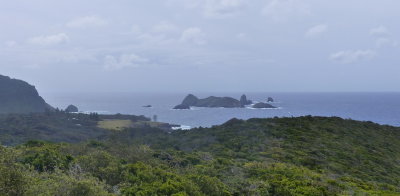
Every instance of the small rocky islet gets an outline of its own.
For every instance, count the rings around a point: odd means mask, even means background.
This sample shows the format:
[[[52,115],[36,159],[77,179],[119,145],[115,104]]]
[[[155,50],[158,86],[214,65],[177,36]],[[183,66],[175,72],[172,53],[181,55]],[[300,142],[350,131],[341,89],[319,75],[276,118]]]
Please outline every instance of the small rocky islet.
[[[77,108],[75,105],[69,105],[65,110],[65,112],[70,113],[75,113],[79,112],[78,106]]]
[[[252,108],[259,109],[260,109],[275,108],[277,108],[271,105],[271,104],[260,102],[261,103],[257,103],[252,106]]]
[[[237,99],[230,97],[221,97],[211,96],[206,98],[200,99],[194,95],[192,94],[188,94],[184,99],[181,104],[175,106],[173,109],[182,110],[186,110],[191,108],[189,107],[197,107],[218,108],[243,108],[247,106],[252,106],[250,107],[258,109],[265,108],[276,108],[276,107],[270,104],[261,102],[253,105],[253,101],[247,99],[247,96],[243,94],[238,101]],[[269,97],[267,102],[273,102],[273,98]]]

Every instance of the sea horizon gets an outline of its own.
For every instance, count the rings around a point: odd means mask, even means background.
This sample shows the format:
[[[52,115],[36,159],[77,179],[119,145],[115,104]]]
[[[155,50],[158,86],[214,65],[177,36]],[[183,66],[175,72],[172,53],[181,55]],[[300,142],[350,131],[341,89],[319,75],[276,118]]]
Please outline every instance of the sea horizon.
[[[76,105],[83,112],[96,112],[102,114],[114,114],[119,113],[123,114],[142,115],[149,117],[156,115],[158,117],[158,121],[193,127],[209,127],[215,125],[219,125],[233,118],[243,119],[256,118],[289,117],[294,117],[310,115],[315,116],[323,116],[330,117],[334,116],[343,118],[364,121],[371,121],[383,125],[400,126],[400,103],[396,102],[400,99],[400,92],[268,92],[200,92],[196,93],[154,92],[123,92],[105,93],[101,92],[69,93],[48,93],[44,92],[42,95],[51,106],[63,109],[70,104]],[[273,97],[276,101],[271,104],[278,108],[274,109],[253,109],[249,107],[241,108],[191,108],[191,110],[172,110],[174,106],[180,104],[187,94],[194,94],[200,98],[204,98],[210,96],[226,96],[239,99],[242,94],[246,94],[249,99],[258,102],[264,101],[269,97]],[[151,104],[150,108],[143,107]]]

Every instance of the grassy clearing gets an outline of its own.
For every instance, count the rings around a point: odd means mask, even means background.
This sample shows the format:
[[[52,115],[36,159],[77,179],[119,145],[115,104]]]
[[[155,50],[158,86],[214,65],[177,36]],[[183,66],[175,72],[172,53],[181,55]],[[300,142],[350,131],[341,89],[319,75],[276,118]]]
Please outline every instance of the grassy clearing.
[[[110,130],[119,131],[123,130],[125,128],[131,127],[132,125],[132,121],[130,120],[105,120],[98,122],[98,127],[101,128]]]
[[[132,124],[132,127],[136,128],[140,128],[144,126],[148,126],[154,128],[159,128],[169,125],[166,123],[159,122],[149,121],[138,121],[140,122],[136,122]]]

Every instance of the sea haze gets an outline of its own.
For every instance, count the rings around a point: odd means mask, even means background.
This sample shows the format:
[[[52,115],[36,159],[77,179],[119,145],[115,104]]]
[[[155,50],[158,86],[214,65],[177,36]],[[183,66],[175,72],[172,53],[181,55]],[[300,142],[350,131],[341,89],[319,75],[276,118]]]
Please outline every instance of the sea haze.
[[[191,110],[172,110],[173,107],[181,102],[186,95],[185,93],[67,93],[41,93],[47,102],[53,106],[63,109],[70,104],[78,106],[80,110],[86,112],[111,113],[117,113],[143,115],[150,117],[157,115],[159,121],[194,127],[202,126],[205,127],[221,124],[232,118],[247,119],[256,117],[259,118],[301,116],[307,115],[320,116],[338,116],[344,118],[348,118],[365,121],[372,121],[381,124],[400,126],[400,93],[245,93],[250,100],[257,101],[265,101],[269,96],[275,99],[274,106],[278,107],[278,109],[222,108],[194,108]],[[197,97],[202,98],[213,95],[216,96],[229,96],[239,99],[242,93],[194,93]],[[145,108],[144,105],[152,105],[152,108]]]

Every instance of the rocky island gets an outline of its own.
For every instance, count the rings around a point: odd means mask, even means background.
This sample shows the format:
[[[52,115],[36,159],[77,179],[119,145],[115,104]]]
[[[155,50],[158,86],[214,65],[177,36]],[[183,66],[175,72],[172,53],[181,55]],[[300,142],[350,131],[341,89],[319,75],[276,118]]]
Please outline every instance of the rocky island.
[[[261,103],[257,103],[252,106],[252,108],[259,109],[276,108],[276,107],[271,105],[271,104],[260,102]]]
[[[252,101],[247,99],[246,95],[242,95],[240,99],[240,100],[230,97],[221,97],[211,96],[206,98],[200,99],[195,96],[191,94],[190,94],[185,97],[185,98],[182,102],[182,103],[174,107],[174,109],[190,109],[190,107],[203,107],[216,108],[220,107],[225,108],[239,108],[247,106],[245,105],[250,105],[253,103]]]
[[[79,112],[78,106],[77,108],[75,105],[69,105],[65,110],[65,112],[70,113],[75,113]]]

